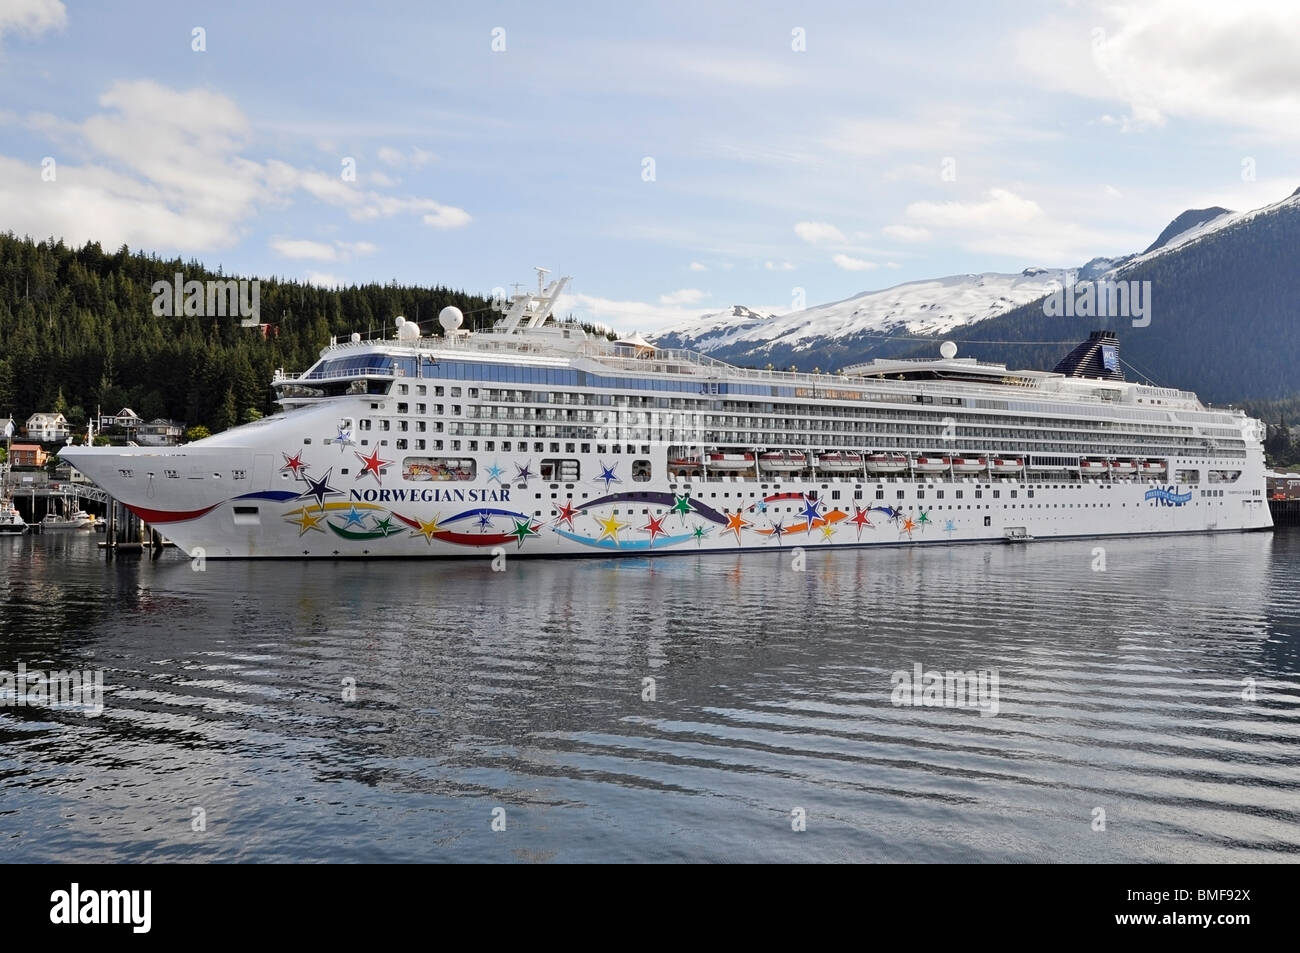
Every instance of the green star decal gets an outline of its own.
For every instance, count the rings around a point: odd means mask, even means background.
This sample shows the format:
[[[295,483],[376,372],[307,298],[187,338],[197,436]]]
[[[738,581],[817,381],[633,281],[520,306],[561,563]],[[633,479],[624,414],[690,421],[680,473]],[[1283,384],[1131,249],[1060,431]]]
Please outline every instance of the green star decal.
[[[400,531],[398,528],[392,525],[392,517],[390,515],[381,520],[376,519],[374,527],[376,531],[381,532],[386,536]]]
[[[539,535],[535,529],[528,520],[523,521],[515,520],[515,526],[511,533],[517,537],[517,546],[521,547],[523,540],[529,536],[534,536]]]
[[[684,518],[694,508],[687,494],[680,496],[675,496],[675,502],[672,507],[671,510],[680,514]]]
[[[926,524],[930,523],[927,511],[921,511],[918,517],[917,522],[919,524]]]
[[[698,547],[702,539],[706,538],[707,532],[703,526],[696,526],[692,532]]]

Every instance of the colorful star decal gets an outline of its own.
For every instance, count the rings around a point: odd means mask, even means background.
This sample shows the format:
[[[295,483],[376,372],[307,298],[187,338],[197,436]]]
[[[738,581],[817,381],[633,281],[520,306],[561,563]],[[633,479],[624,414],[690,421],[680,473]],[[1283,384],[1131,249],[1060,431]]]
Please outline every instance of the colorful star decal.
[[[956,529],[953,519],[946,520],[942,531],[950,534],[956,531]]]
[[[615,482],[622,483],[621,479],[616,476],[617,462],[611,466],[607,466],[600,460],[601,475],[593,480],[593,482],[604,482],[606,491],[608,491],[610,484]]]
[[[324,509],[317,509],[314,513],[306,506],[285,517],[289,521],[295,523],[299,528],[301,538],[309,529],[324,533],[324,528],[320,525],[324,518]]]
[[[558,516],[555,522],[568,522],[571,531],[575,528],[573,521],[578,512],[572,505],[571,501],[566,500],[558,509]]]
[[[515,465],[517,472],[515,479],[519,482],[526,483],[535,476],[531,471],[531,461],[522,466]]]
[[[910,517],[906,517],[902,519],[900,532],[907,533],[910,537],[912,533],[917,527],[917,523]]]
[[[737,511],[736,514],[727,514],[727,524],[724,530],[734,532],[738,545],[740,542],[740,537],[742,529],[753,524],[743,519],[742,511]]]
[[[427,521],[417,520],[418,528],[410,534],[413,536],[422,535],[426,538],[426,542],[431,544],[434,535],[442,530],[442,528],[439,523],[439,515],[435,515],[432,520]]]
[[[867,510],[854,506],[855,511],[853,516],[849,521],[857,526],[857,534],[859,541],[861,538],[861,532],[864,527],[874,527],[869,518]]]
[[[664,517],[655,518],[651,516],[647,525],[641,529],[650,533],[650,544],[652,548],[657,535],[669,535],[667,531],[663,529],[662,524]]]
[[[693,535],[698,547],[707,536],[707,530],[701,525],[697,525],[693,531]]]
[[[674,497],[675,501],[671,508],[671,511],[680,514],[684,525],[687,514],[693,511],[694,507],[688,495],[675,496]]]
[[[363,465],[363,470],[356,474],[356,479],[360,479],[368,474],[373,475],[378,483],[383,484],[380,469],[394,461],[388,460],[380,460],[377,448],[368,457],[355,450],[354,453]]]
[[[779,541],[782,536],[786,531],[783,525],[783,520],[772,524],[770,536],[767,538],[771,539],[775,538]]]
[[[302,471],[306,470],[311,465],[302,461],[302,451],[300,451],[291,457],[287,453],[281,452],[285,460],[285,465],[280,468],[280,472],[291,471],[296,479],[302,479]]]
[[[928,525],[932,523],[928,516],[928,512],[923,510],[920,513],[917,519],[917,525]]]
[[[526,519],[522,521],[516,519],[514,528],[510,533],[516,537],[517,547],[521,547],[525,537],[539,535],[540,524],[533,524],[530,520]]]
[[[802,515],[807,520],[807,525],[806,529],[810,531],[815,523],[820,517],[819,511],[820,501],[811,497],[804,499],[804,509]]]
[[[626,528],[628,524],[619,523],[616,516],[612,516],[606,519],[602,519],[596,516],[596,521],[602,526],[602,532],[597,541],[607,538],[611,538],[618,544],[618,532],[622,529]]]
[[[339,446],[341,453],[345,447],[354,445],[350,428],[338,427],[337,434],[333,441]]]
[[[488,482],[496,481],[504,486],[504,482],[501,478],[504,471],[497,461],[492,464],[492,465],[486,468]]]
[[[392,522],[392,516],[389,515],[380,520],[376,518],[373,530],[383,533],[385,537],[394,533],[400,532],[400,527],[394,526]]]
[[[332,474],[331,467],[320,480],[313,480],[304,474],[304,479],[309,488],[299,495],[296,499],[303,499],[309,497],[315,498],[318,506],[323,506],[325,496],[343,495],[343,493],[328,486],[328,482]]]
[[[492,526],[491,517],[486,513],[481,513],[477,521],[477,524],[480,532],[487,532]]]
[[[833,535],[834,529],[834,524],[828,524],[821,527],[822,536],[824,541],[830,541]]]
[[[345,528],[354,524],[363,529],[365,528],[364,521],[366,514],[360,511],[353,505],[345,515],[346,522],[343,525]]]

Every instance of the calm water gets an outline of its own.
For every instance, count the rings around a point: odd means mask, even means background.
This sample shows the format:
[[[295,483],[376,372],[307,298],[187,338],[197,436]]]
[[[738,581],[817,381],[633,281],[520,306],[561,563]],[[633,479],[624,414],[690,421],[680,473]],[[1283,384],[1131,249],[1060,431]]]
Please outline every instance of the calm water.
[[[461,861],[735,860],[1154,861],[1294,860],[1300,840],[1300,531],[1105,543],[1106,572],[1095,571],[1091,541],[807,554],[807,572],[793,572],[789,553],[595,561],[510,561],[504,574],[479,562],[211,563],[199,573],[179,554],[105,562],[88,535],[0,539],[0,669],[103,669],[105,711],[97,718],[70,709],[0,708],[0,860]],[[999,712],[891,705],[891,673],[924,669],[999,671]],[[344,679],[356,679],[356,701],[343,702]],[[495,809],[504,808],[505,831],[492,831]],[[195,808],[203,809],[206,831],[192,830]],[[797,808],[806,813],[806,831],[792,831]],[[1095,808],[1105,810],[1105,831],[1093,830]]]

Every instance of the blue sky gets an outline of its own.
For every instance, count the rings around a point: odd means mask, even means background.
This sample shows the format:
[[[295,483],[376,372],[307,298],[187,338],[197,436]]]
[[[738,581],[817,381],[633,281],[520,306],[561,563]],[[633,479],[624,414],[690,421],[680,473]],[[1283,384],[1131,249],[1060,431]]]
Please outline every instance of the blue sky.
[[[1090,257],[1140,251],[1178,211],[1213,204],[1249,209],[1279,199],[1300,185],[1300,14],[1282,4],[1150,0],[1146,3],[727,3],[558,4],[61,3],[56,0],[0,0],[0,230],[190,255],[231,272],[336,282],[440,282],[481,292],[531,278],[534,264],[575,276],[567,310],[630,330],[651,331],[739,303],[764,311],[788,312],[799,288],[809,306],[918,278],[1082,263]]]

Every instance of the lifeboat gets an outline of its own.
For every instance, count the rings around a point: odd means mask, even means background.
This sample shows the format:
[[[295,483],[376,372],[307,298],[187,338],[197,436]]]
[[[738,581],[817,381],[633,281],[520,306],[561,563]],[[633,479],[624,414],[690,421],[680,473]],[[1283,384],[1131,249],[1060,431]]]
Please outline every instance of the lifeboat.
[[[913,463],[913,468],[916,472],[927,473],[945,472],[949,469],[951,462],[951,458],[945,457],[934,457],[918,456]]]
[[[1144,473],[1151,474],[1161,474],[1165,472],[1167,468],[1166,462],[1162,461],[1147,460],[1143,462],[1142,469]]]
[[[709,453],[708,458],[708,465],[709,469],[720,472],[749,470],[753,468],[754,454],[739,454]]]
[[[805,467],[805,454],[800,451],[786,451],[766,453],[759,456],[759,464],[763,470],[773,472],[795,472]]]
[[[963,457],[953,457],[951,463],[954,471],[960,473],[972,473],[979,472],[985,469],[987,464],[987,459],[982,457],[968,456]]]
[[[669,459],[668,464],[669,468],[675,470],[687,470],[701,467],[701,457],[696,457],[683,457],[675,459]]]
[[[890,454],[878,453],[869,455],[866,459],[866,467],[869,472],[876,473],[898,473],[906,470],[908,462],[906,456],[899,454]]]
[[[1110,464],[1111,473],[1117,476],[1129,476],[1135,474],[1138,468],[1137,464],[1131,460],[1113,460]]]
[[[830,452],[819,455],[817,462],[818,469],[830,472],[850,472],[861,471],[863,467],[863,458],[861,454],[852,452]]]
[[[1024,463],[1023,458],[994,458],[991,466],[992,472],[1002,474],[1019,472],[1023,469]]]
[[[1094,460],[1085,458],[1080,460],[1080,471],[1083,476],[1088,477],[1104,477],[1109,471],[1109,467],[1105,461]]]

